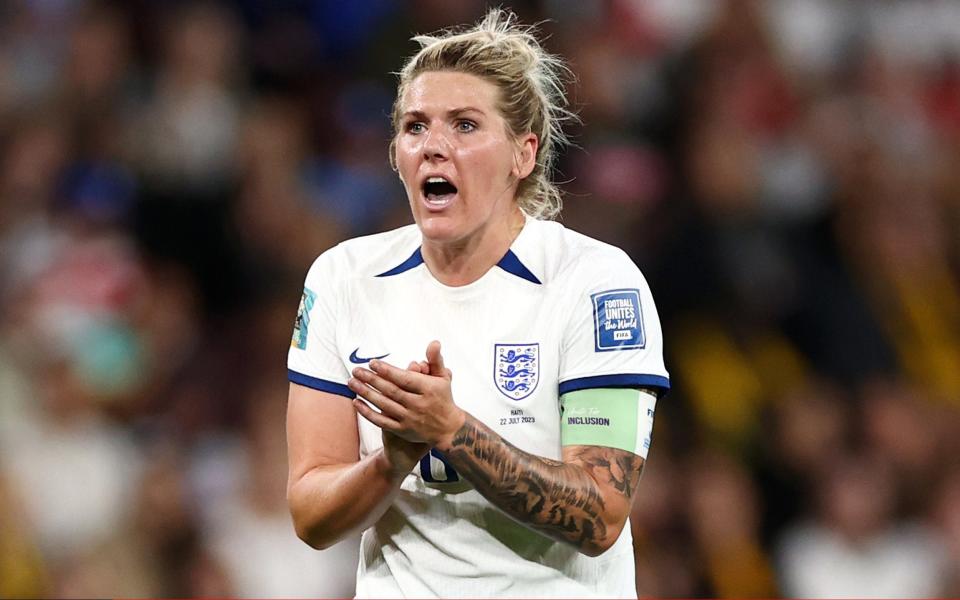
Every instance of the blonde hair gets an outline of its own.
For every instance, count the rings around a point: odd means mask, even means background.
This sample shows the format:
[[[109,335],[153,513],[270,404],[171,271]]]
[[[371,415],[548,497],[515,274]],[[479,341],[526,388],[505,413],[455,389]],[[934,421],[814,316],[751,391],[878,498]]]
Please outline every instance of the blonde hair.
[[[540,219],[551,219],[559,213],[562,203],[561,192],[552,178],[558,148],[569,143],[562,127],[563,122],[577,118],[568,108],[564,90],[564,82],[573,77],[560,58],[546,52],[537,40],[535,28],[518,24],[516,14],[499,8],[492,8],[480,22],[471,28],[446,30],[434,35],[419,35],[411,38],[422,46],[419,52],[410,58],[400,71],[397,95],[392,112],[394,136],[390,146],[390,164],[395,168],[395,144],[400,124],[400,103],[407,88],[418,75],[432,71],[457,71],[477,76],[494,84],[500,92],[499,110],[514,138],[530,132],[535,134],[539,142],[534,170],[518,184],[517,203],[530,216]]]

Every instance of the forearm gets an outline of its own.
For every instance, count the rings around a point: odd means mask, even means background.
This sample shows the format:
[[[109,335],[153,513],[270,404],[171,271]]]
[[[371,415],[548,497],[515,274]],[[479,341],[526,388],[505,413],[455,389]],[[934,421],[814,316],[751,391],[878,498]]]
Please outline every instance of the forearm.
[[[437,445],[450,463],[488,500],[519,522],[553,539],[572,544],[582,552],[591,556],[599,554],[609,547],[618,537],[623,524],[619,517],[610,515],[598,484],[584,468],[536,456],[518,449],[468,413],[464,423],[449,442]]]
[[[345,538],[369,528],[385,513],[399,491],[401,483],[409,470],[391,467],[381,450],[355,463],[314,468],[290,484],[288,491],[288,501],[297,534],[304,542],[317,549],[327,548]]]

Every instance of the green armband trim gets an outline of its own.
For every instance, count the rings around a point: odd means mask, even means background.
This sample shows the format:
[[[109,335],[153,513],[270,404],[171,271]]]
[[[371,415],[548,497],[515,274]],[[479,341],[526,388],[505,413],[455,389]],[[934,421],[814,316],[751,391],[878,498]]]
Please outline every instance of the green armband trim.
[[[625,388],[597,388],[570,392],[561,396],[561,442],[562,446],[573,445],[591,445],[617,448],[640,455],[638,432],[641,391],[637,389]]]

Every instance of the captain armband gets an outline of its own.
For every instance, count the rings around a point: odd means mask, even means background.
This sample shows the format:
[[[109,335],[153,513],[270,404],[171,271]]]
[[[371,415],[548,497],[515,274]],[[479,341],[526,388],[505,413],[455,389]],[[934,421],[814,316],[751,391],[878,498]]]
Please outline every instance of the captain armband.
[[[627,388],[597,388],[569,392],[561,396],[561,442],[563,446],[578,445],[605,446],[625,450],[646,459],[650,445],[656,400],[655,394],[647,390]]]

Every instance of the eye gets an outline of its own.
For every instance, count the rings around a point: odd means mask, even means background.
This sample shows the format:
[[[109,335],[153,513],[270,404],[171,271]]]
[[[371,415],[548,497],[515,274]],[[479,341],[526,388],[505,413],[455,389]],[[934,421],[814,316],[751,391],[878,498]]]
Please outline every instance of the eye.
[[[468,133],[474,131],[477,127],[475,123],[471,121],[467,120],[459,120],[456,124],[456,128],[458,132],[463,133]]]
[[[423,133],[425,130],[425,126],[422,122],[414,121],[415,122],[410,122],[406,125],[405,129],[408,133],[417,134]]]

